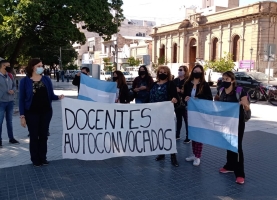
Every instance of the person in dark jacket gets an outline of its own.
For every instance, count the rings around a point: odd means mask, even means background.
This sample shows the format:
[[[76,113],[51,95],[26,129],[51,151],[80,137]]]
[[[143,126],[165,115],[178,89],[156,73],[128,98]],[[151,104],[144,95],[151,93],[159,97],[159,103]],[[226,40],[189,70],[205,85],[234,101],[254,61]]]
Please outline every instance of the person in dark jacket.
[[[157,82],[154,83],[152,88],[150,91],[150,103],[168,101],[170,101],[175,104],[178,102],[178,96],[175,84],[172,80],[172,78],[170,70],[167,66],[159,66],[157,70]],[[171,154],[171,163],[173,166],[178,167],[179,165],[176,156],[175,152],[174,154]],[[158,155],[155,160],[160,161],[165,159],[165,155],[164,154],[162,155]]]
[[[173,80],[174,84],[175,83],[178,94],[180,98],[180,101],[179,106],[176,107],[175,112],[177,121],[176,134],[176,140],[180,139],[180,133],[182,126],[182,119],[184,119],[186,131],[186,137],[184,141],[184,143],[189,143],[192,141],[188,139],[188,130],[187,113],[186,108],[183,97],[184,89],[184,84],[187,79],[188,79],[189,76],[188,67],[183,65],[179,67],[178,73],[178,77]]]
[[[130,103],[129,96],[129,92],[128,87],[126,83],[126,80],[122,72],[120,71],[114,71],[113,74],[113,81],[116,82],[117,82],[117,90],[116,99],[116,103]]]
[[[136,104],[143,103],[148,103],[149,101],[149,92],[152,86],[153,82],[153,80],[149,73],[147,68],[145,65],[141,65],[139,69],[138,74],[139,76],[134,79],[132,86],[132,90],[134,91],[135,95],[135,100]]]
[[[49,77],[41,75],[44,70],[40,59],[33,58],[29,62],[26,68],[27,76],[20,81],[19,96],[19,108],[21,124],[24,128],[28,125],[28,129],[30,137],[30,146],[29,144],[31,159],[33,165],[38,167],[42,165],[48,165],[49,163],[46,156],[47,152],[47,135],[49,127],[50,122],[52,117],[52,100],[63,99],[64,95],[58,96],[54,94],[53,89],[52,83]]]
[[[89,69],[88,67],[82,67],[81,72],[77,73],[74,78],[72,82],[72,84],[78,87],[78,92],[79,94],[80,84],[80,77],[81,73],[86,74],[84,75],[89,75],[90,70]]]
[[[196,65],[192,70],[192,71],[189,77],[184,86],[184,94],[183,96],[186,102],[191,98],[196,98],[209,100],[213,100],[213,98],[209,84],[205,81],[204,74],[204,70],[202,66],[200,65]],[[186,158],[186,161],[193,161],[193,166],[198,166],[200,163],[200,159],[202,151],[203,145],[203,144],[198,142],[192,141],[192,147],[193,155],[190,155],[192,156]],[[197,120],[199,119],[194,119]]]
[[[56,72],[56,76],[57,82],[59,82],[60,76],[60,71],[58,69]]]

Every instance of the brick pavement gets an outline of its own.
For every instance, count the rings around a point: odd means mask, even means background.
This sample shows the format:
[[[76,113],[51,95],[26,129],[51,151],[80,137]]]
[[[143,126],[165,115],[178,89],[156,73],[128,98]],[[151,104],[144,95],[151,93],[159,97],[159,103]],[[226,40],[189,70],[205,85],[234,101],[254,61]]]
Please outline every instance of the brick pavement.
[[[269,105],[251,104],[253,117],[246,125],[246,131],[243,145],[245,156],[246,183],[242,186],[235,184],[234,174],[223,175],[218,173],[218,169],[223,166],[225,159],[225,151],[205,144],[200,167],[194,167],[189,163],[185,162],[184,158],[190,154],[191,145],[183,145],[182,140],[177,142],[178,158],[181,167],[177,168],[170,166],[170,156],[166,156],[166,160],[161,162],[154,161],[155,156],[114,158],[102,161],[86,161],[62,159],[61,148],[61,141],[62,127],[60,102],[53,102],[54,113],[50,129],[51,135],[48,141],[48,158],[51,162],[49,166],[34,168],[31,164],[29,157],[27,130],[19,126],[18,112],[14,117],[14,135],[22,143],[16,146],[8,144],[7,134],[4,124],[3,129],[3,147],[0,151],[0,200],[5,199],[107,199],[195,199],[277,199],[277,174],[273,172],[277,166],[276,156],[277,152],[275,147],[277,139],[277,122],[276,118],[277,108]],[[64,93],[68,96],[76,97],[77,91],[70,83],[59,83],[53,82],[56,94]]]

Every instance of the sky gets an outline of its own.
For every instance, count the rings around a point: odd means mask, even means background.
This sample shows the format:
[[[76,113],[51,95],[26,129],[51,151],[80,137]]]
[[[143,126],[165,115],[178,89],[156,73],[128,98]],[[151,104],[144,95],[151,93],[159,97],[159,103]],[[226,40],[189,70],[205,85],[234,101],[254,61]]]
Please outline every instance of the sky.
[[[124,4],[122,8],[123,8],[125,17],[128,19],[142,19],[150,21],[156,21],[159,23],[166,23],[172,21],[179,21],[180,17],[182,20],[182,12],[179,11],[182,6],[189,7],[193,5],[195,6],[199,6],[202,1],[203,0],[123,0]],[[258,0],[240,0],[240,6],[243,6],[255,3],[260,1]]]

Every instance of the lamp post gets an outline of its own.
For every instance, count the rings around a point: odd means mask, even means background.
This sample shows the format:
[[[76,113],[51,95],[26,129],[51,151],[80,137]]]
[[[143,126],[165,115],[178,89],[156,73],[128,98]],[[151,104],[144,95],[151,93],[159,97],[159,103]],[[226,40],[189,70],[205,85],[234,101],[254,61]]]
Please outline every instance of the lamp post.
[[[252,58],[253,48],[251,46],[250,53],[250,70],[251,72],[252,62]]]

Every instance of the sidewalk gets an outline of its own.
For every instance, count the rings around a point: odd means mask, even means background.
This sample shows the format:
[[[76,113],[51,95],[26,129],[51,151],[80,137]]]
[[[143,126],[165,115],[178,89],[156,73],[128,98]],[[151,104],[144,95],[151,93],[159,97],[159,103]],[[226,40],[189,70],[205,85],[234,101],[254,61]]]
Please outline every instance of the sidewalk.
[[[62,126],[61,105],[60,101],[54,101],[53,106],[54,112],[50,127],[50,136],[48,140],[48,159],[51,165],[38,168],[34,168],[31,164],[28,143],[29,142],[27,129],[21,127],[18,113],[14,115],[14,136],[20,141],[21,145],[9,145],[4,122],[3,127],[3,147],[0,151],[0,199],[101,199],[178,199],[254,199],[276,199],[277,195],[276,187],[277,183],[277,176],[274,172],[277,166],[277,151],[275,147],[277,140],[277,108],[265,103],[259,104],[251,104],[253,118],[247,124],[243,144],[245,159],[246,184],[242,186],[235,184],[235,178],[233,174],[219,174],[217,170],[225,164],[226,151],[205,144],[200,167],[194,167],[191,163],[185,162],[185,157],[191,153],[191,147],[182,143],[183,139],[177,141],[178,159],[180,167],[176,168],[170,165],[170,158],[168,154],[165,161],[159,162],[154,161],[155,156],[141,157],[131,157],[115,158],[102,161],[86,161],[62,159]],[[56,95],[64,94],[68,97],[77,98],[77,88],[70,83],[53,82]]]

